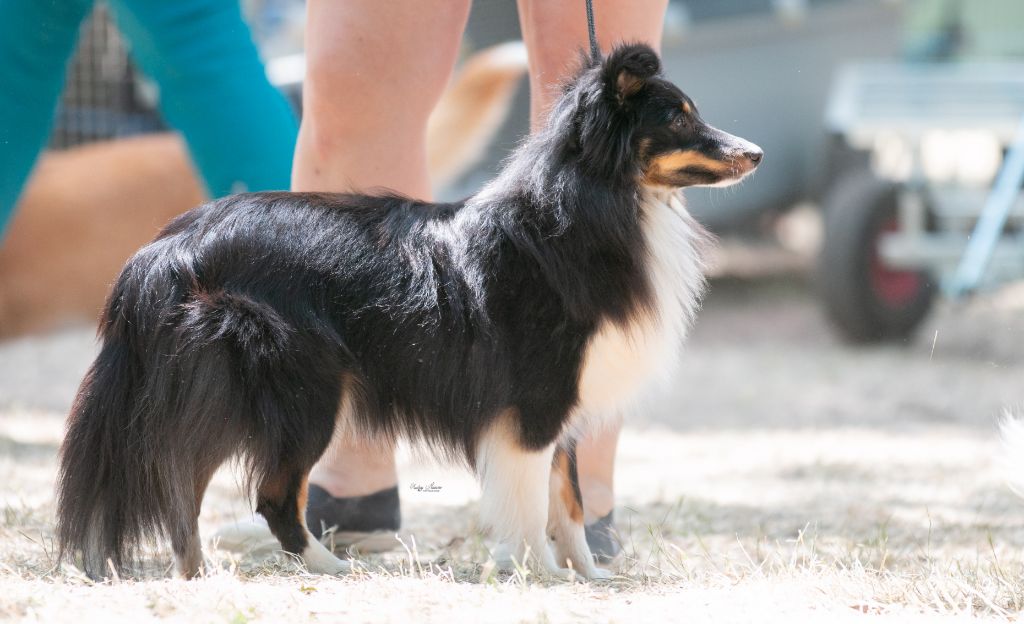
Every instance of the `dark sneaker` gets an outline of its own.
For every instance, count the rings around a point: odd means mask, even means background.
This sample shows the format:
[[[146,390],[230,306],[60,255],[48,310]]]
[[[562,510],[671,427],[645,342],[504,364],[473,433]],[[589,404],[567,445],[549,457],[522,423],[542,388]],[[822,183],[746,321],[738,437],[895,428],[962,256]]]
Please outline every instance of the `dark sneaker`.
[[[395,536],[401,522],[399,492],[397,486],[364,496],[346,497],[333,497],[325,489],[311,483],[308,487],[308,496],[306,512],[306,522],[311,533],[319,539],[326,536],[325,543],[336,550],[354,549],[364,553],[390,550],[400,545]]]
[[[604,564],[611,563],[621,551],[620,540],[614,526],[614,510],[593,523],[585,526],[586,539],[597,563]]]

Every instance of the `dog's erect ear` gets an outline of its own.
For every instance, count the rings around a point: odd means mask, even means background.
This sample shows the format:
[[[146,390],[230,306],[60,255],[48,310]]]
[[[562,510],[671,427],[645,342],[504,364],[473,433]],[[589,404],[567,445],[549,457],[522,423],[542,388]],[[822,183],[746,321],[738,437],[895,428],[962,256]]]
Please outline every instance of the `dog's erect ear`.
[[[631,44],[616,47],[604,61],[602,73],[606,89],[613,93],[620,104],[642,89],[647,80],[659,73],[661,66],[659,58],[652,48],[643,44]]]

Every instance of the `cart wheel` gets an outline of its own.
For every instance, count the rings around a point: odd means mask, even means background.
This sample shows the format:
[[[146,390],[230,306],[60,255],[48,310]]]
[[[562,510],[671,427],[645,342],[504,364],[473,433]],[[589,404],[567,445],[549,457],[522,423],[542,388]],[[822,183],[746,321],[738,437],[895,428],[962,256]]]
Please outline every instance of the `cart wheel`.
[[[827,313],[842,335],[851,342],[864,343],[908,339],[930,310],[935,294],[935,282],[926,271],[893,270],[882,263],[878,250],[880,238],[884,233],[897,231],[898,187],[866,171],[847,175],[838,181],[825,199],[825,239],[819,263],[819,285]]]

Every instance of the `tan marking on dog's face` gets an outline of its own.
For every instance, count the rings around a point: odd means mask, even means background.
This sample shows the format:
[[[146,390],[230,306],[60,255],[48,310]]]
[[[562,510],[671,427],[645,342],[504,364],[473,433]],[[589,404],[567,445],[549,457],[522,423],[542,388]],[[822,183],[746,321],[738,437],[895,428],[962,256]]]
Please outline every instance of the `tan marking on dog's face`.
[[[645,177],[648,182],[657,184],[670,179],[675,174],[688,167],[697,167],[729,178],[731,165],[727,162],[711,158],[695,150],[678,150],[653,158],[646,169]]]
[[[726,165],[723,161],[711,158],[695,150],[678,150],[655,158],[652,162],[653,165],[665,171],[682,169],[688,167],[699,167],[711,170],[717,170],[722,168]]]
[[[692,107],[689,102],[683,101],[682,105],[682,109],[684,113],[688,115],[692,115]]]

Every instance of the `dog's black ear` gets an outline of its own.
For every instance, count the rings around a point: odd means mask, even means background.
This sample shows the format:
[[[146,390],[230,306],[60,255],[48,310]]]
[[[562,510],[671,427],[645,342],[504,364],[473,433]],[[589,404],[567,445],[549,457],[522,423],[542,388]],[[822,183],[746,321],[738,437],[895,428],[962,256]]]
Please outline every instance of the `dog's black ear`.
[[[648,79],[658,74],[661,68],[660,60],[654,50],[645,44],[630,44],[616,47],[604,61],[602,72],[605,88],[614,95],[620,104],[642,89]]]

